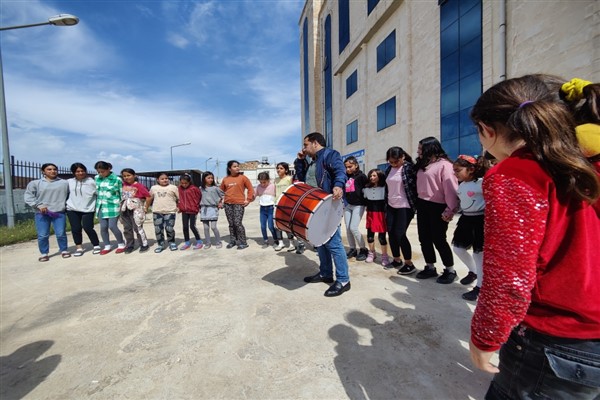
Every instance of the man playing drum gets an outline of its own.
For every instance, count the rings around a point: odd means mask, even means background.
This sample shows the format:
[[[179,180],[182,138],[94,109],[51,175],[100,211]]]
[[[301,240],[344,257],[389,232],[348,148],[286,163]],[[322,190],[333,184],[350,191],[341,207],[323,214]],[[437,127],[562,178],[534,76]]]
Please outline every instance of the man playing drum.
[[[305,136],[302,149],[298,154],[294,163],[297,179],[333,195],[333,201],[341,201],[346,180],[346,173],[344,164],[339,152],[325,147],[325,139],[321,133],[314,132]],[[317,247],[320,263],[320,270],[314,275],[305,277],[304,281],[308,283],[324,282],[333,284],[323,293],[327,297],[338,296],[351,289],[346,253],[342,242],[340,229],[339,225],[331,238],[322,245]],[[335,282],[333,276],[333,264],[335,264]],[[310,157],[312,161],[308,162],[306,156]]]

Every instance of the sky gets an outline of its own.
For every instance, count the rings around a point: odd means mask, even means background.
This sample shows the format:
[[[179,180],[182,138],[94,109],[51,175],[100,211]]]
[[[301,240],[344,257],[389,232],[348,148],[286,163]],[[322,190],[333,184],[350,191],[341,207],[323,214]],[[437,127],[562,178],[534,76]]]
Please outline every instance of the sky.
[[[216,170],[217,159],[222,177],[228,160],[249,161],[268,157],[269,162],[292,161],[301,146],[301,130],[299,64],[299,19],[305,0],[228,0],[200,1],[178,0],[100,0],[43,1],[31,0],[1,0],[0,5],[0,27],[43,22],[58,14],[72,14],[80,18],[79,24],[71,27],[41,26],[0,32],[10,151],[17,160],[41,163],[51,162],[66,168],[74,162],[83,162],[90,170],[98,159],[110,162],[117,173],[126,166],[140,172],[170,169],[172,151],[174,169]]]

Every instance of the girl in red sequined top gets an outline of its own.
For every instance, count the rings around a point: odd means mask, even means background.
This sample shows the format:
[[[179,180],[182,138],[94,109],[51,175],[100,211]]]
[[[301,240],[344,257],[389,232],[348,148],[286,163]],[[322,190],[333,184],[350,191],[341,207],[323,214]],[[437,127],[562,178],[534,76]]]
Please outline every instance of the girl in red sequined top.
[[[597,173],[580,150],[575,135],[575,125],[568,109],[544,83],[543,76],[535,75],[504,81],[487,90],[475,104],[471,116],[477,126],[482,146],[500,161],[484,177],[483,190],[486,205],[485,218],[484,279],[471,327],[471,357],[475,365],[482,370],[496,373],[485,399],[506,398],[596,398],[600,393],[600,302],[597,297],[600,292],[600,217],[593,205],[600,195],[600,181]],[[492,353],[501,347],[499,369],[489,363]]]

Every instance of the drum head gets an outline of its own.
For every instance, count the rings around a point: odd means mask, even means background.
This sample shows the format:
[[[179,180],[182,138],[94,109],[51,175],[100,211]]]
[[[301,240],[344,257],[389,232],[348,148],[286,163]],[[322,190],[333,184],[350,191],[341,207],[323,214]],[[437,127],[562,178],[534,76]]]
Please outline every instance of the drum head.
[[[308,222],[307,239],[313,246],[317,247],[322,245],[330,239],[336,231],[342,219],[344,209],[342,200],[333,200],[331,194],[324,199],[313,212]]]

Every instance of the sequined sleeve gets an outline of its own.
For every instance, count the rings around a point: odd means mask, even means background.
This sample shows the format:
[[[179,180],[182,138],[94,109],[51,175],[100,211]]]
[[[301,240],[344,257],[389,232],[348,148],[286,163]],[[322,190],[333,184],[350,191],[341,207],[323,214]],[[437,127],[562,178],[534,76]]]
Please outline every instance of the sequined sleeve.
[[[471,324],[471,339],[477,348],[484,351],[493,351],[498,349],[507,339],[513,327],[522,321],[528,309],[531,299],[531,293],[536,281],[536,264],[539,251],[544,236],[549,202],[539,193],[519,179],[498,174],[486,176],[483,183],[483,190],[486,203],[485,216],[484,277],[482,288]]]

